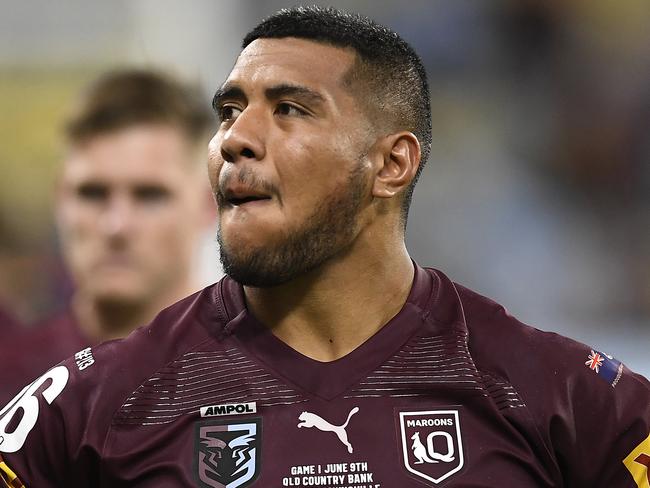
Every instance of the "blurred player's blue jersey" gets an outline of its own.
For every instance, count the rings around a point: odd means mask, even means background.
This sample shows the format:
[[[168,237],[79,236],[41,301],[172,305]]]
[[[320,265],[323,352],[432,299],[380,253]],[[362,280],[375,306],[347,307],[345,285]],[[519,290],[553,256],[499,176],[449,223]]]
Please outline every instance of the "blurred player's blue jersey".
[[[417,267],[412,290],[402,310],[374,336],[344,358],[326,364],[309,359],[277,339],[246,310],[241,286],[228,278],[162,311],[152,324],[124,339],[81,351],[31,384],[0,413],[0,471],[8,487],[243,487],[414,488],[426,486],[465,487],[563,487],[624,488],[647,487],[650,458],[650,384],[606,354],[554,334],[545,333],[519,323],[500,306],[452,282],[441,273]]]

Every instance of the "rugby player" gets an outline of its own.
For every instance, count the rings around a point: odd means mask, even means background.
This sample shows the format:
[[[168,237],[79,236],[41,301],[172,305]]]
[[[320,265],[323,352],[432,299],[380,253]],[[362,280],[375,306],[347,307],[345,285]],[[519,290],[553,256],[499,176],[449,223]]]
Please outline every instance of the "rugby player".
[[[163,308],[201,288],[198,273],[199,246],[210,229],[215,211],[205,173],[206,146],[215,120],[197,90],[161,73],[127,69],[107,73],[90,85],[71,112],[65,128],[66,155],[61,168],[56,199],[56,220],[63,254],[75,286],[73,298],[67,308],[32,328],[17,341],[6,345],[0,358],[0,399],[3,404],[44,371],[83,348],[126,335],[138,326],[146,324]]]
[[[451,281],[441,272],[414,264],[403,242],[410,195],[430,148],[429,97],[424,69],[416,54],[400,37],[366,19],[315,6],[278,12],[249,32],[232,71],[213,99],[222,123],[210,145],[209,174],[219,208],[220,255],[228,277],[162,311],[152,323],[125,339],[81,352],[52,369],[28,387],[0,413],[2,472],[8,486],[215,487],[462,487],[646,487],[650,450],[650,384],[613,358],[571,340],[523,325],[499,305]]]
[[[0,305],[0,331],[3,337],[9,337],[14,335],[23,331],[23,327],[15,317],[3,307]]]

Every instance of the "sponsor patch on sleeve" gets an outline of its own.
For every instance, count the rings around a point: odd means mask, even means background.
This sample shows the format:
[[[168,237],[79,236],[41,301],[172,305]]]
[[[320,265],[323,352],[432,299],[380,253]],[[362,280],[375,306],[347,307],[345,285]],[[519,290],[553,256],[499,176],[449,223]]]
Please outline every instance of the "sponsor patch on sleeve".
[[[596,350],[592,349],[587,359],[584,364],[602,379],[607,382],[613,387],[616,387],[621,377],[624,367],[622,363],[611,356]]]
[[[650,488],[650,434],[622,461],[631,474],[634,480],[639,488]]]
[[[96,362],[92,354],[92,349],[89,347],[80,351],[75,354],[75,358],[76,364],[79,370],[82,371]]]
[[[0,454],[0,479],[3,483],[2,487],[11,488],[25,488],[24,484],[20,480],[10,467],[9,467]]]

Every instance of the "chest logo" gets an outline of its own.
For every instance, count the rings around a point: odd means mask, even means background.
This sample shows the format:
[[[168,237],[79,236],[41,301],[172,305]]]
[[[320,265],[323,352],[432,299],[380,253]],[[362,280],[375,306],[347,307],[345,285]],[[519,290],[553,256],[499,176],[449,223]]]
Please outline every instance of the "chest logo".
[[[228,415],[243,415],[257,412],[256,402],[247,402],[249,403],[226,404],[206,406],[200,408],[200,413],[201,417],[227,416]]]
[[[261,431],[261,419],[253,418],[245,422],[209,421],[198,423],[196,428],[195,457],[196,474],[200,488],[243,488],[251,485],[259,477],[260,465]]]
[[[325,432],[333,432],[344,446],[346,446],[349,453],[353,453],[353,448],[348,439],[346,429],[351,418],[359,411],[359,407],[355,406],[349,413],[345,422],[341,425],[334,425],[316,414],[309,412],[302,412],[299,417],[298,428],[310,428],[314,427]]]
[[[464,464],[464,456],[459,417],[459,412],[455,410],[436,410],[434,411],[400,412],[400,432],[404,467],[408,472],[435,485],[439,484],[461,470]]]

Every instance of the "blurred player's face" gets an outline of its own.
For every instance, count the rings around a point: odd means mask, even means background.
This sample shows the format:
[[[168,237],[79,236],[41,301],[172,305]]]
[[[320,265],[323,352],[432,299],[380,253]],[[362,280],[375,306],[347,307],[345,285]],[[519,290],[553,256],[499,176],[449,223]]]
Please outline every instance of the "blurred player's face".
[[[73,148],[64,165],[58,200],[58,225],[64,254],[79,292],[95,300],[137,304],[169,294],[173,288],[189,276],[198,239],[206,219],[205,194],[206,190],[205,175],[195,158],[199,157],[180,130],[170,126],[142,124],[94,137],[80,147]]]
[[[209,174],[219,209],[219,239],[225,272],[243,284],[253,286],[273,286],[287,281],[312,269],[346,251],[357,236],[362,225],[362,209],[369,199],[370,165],[366,157],[370,144],[368,125],[359,105],[344,83],[344,77],[355,58],[351,51],[295,38],[256,40],[243,51],[215,100],[222,122],[210,145]]]

